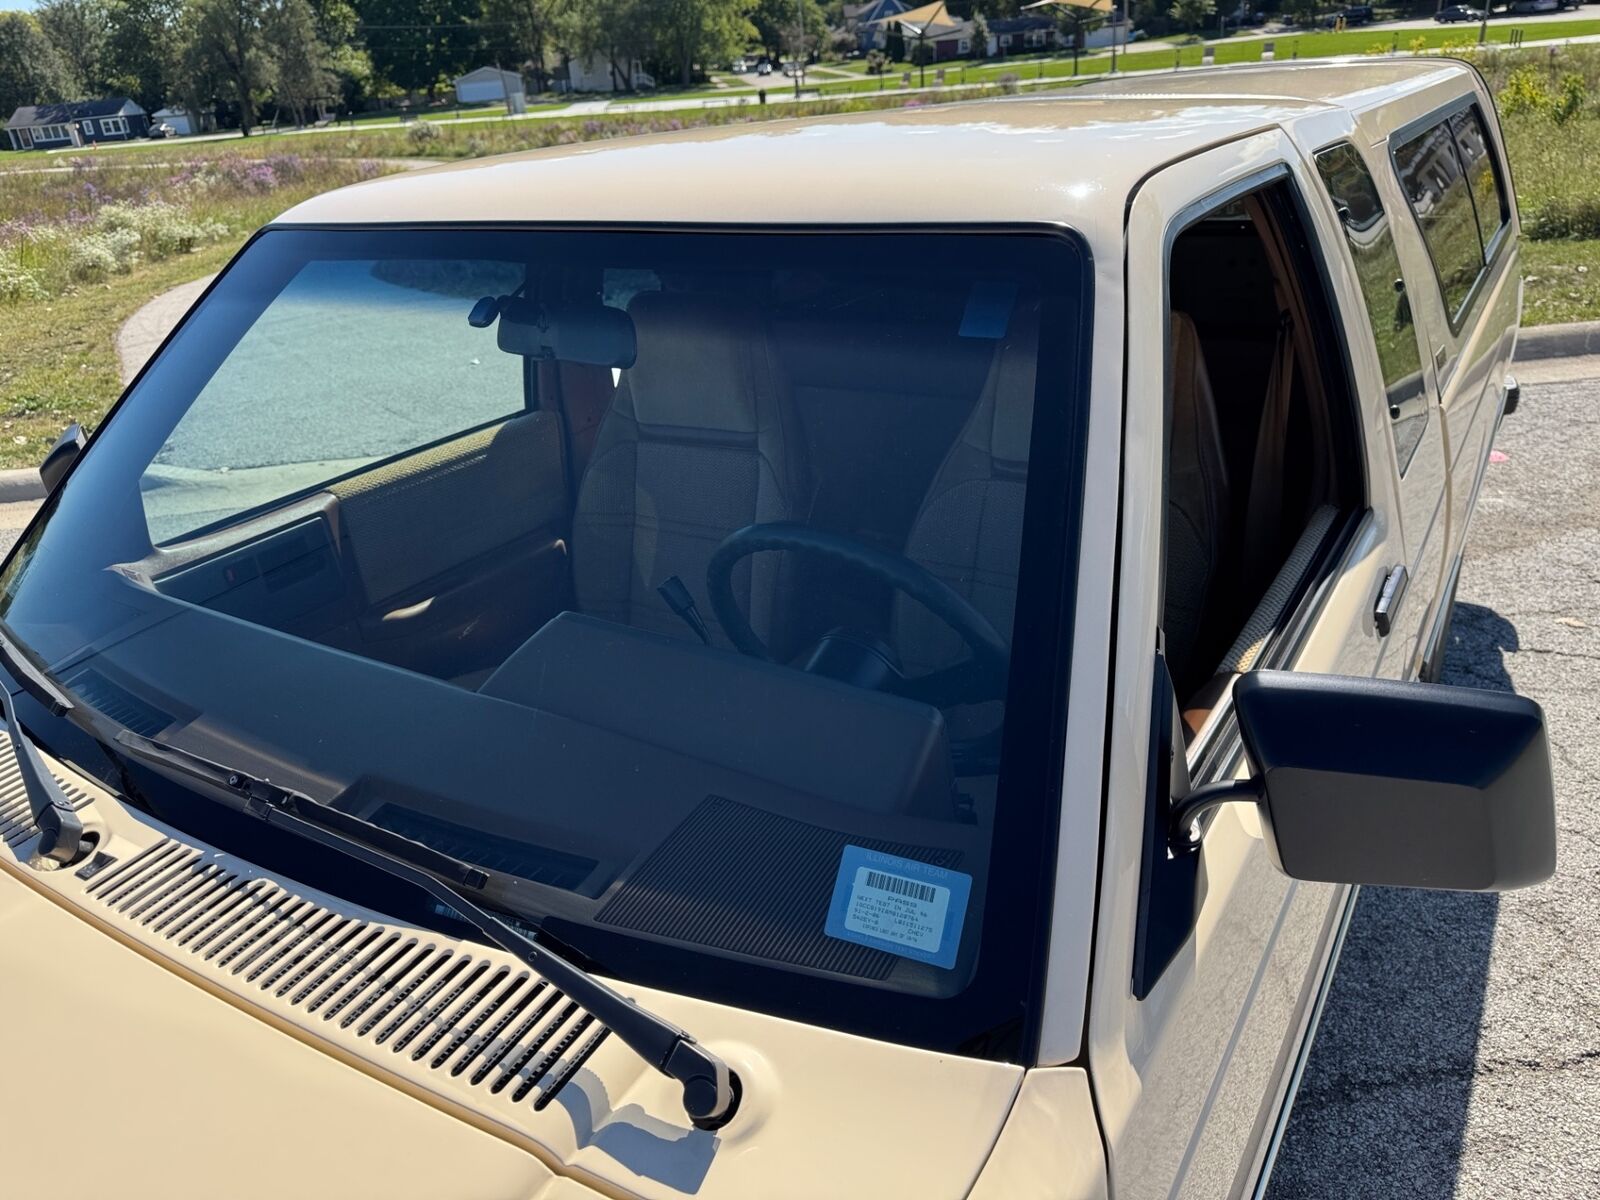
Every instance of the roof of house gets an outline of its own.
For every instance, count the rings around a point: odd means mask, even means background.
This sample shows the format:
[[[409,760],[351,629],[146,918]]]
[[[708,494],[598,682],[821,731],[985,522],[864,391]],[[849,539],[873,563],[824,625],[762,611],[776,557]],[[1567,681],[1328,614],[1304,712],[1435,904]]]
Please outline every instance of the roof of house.
[[[844,5],[843,16],[849,22],[864,23],[906,11],[911,6],[903,0],[868,0],[864,3]]]
[[[19,107],[7,122],[8,128],[52,124],[62,124],[72,120],[121,115],[129,111],[134,115],[143,115],[145,110],[128,97],[113,97],[103,99]]]
[[[1068,224],[1095,245],[1121,245],[1126,200],[1152,170],[1214,145],[1264,131],[1318,122],[1315,137],[1326,138],[1340,109],[1356,113],[1412,95],[1411,107],[1439,103],[1428,92],[1455,94],[1476,83],[1469,67],[1432,57],[1387,59],[1359,58],[1311,63],[1197,69],[1176,75],[1145,73],[1048,96],[1022,96],[746,124],[734,124],[537,150],[396,174],[319,195],[279,217],[281,224],[598,223],[801,225]],[[941,161],[938,187],[906,189],[902,182]]]

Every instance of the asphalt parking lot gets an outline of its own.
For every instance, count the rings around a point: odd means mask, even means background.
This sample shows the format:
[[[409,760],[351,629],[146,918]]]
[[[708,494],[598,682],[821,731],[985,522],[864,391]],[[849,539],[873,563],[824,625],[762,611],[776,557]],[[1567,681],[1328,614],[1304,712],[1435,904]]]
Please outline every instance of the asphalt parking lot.
[[[1269,1192],[1269,1200],[1441,1200],[1447,1198],[1591,1200],[1600,1190],[1600,735],[1600,357],[1583,379],[1525,384],[1521,410],[1505,419],[1474,521],[1446,665],[1445,682],[1518,691],[1539,701],[1545,709],[1558,789],[1558,875],[1541,887],[1502,896],[1366,889],[1360,897]]]
[[[1519,691],[1540,701],[1547,715],[1557,784],[1560,842],[1557,876],[1541,887],[1500,897],[1371,889],[1362,892],[1268,1195],[1269,1200],[1440,1200],[1446,1198],[1591,1200],[1600,1195],[1600,732],[1600,366],[1600,357],[1518,369],[1525,383],[1521,410],[1505,420],[1477,511],[1451,637],[1446,682]],[[0,553],[9,548],[35,506],[0,503]]]

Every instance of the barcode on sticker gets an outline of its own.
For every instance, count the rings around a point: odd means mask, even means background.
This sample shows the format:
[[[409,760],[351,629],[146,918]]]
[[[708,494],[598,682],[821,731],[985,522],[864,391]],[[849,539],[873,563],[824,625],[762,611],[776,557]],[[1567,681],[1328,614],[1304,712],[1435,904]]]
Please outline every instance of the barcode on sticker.
[[[936,897],[936,889],[932,886],[897,876],[869,870],[865,874],[865,882],[868,887],[895,895],[909,897],[925,903],[932,903]]]

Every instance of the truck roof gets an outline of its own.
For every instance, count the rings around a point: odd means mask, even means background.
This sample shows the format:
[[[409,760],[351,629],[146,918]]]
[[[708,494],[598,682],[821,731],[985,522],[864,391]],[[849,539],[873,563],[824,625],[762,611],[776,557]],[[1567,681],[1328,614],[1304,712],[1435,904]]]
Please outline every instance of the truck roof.
[[[757,123],[740,123],[529,151],[392,175],[318,196],[284,213],[277,224],[596,223],[855,225],[923,223],[1068,223],[1088,235],[1120,230],[1123,199],[1150,170],[1203,148],[1334,108],[1360,110],[1449,81],[1458,87],[1471,68],[1443,58],[1411,57],[1232,67],[1121,77],[1049,96],[999,98]]]

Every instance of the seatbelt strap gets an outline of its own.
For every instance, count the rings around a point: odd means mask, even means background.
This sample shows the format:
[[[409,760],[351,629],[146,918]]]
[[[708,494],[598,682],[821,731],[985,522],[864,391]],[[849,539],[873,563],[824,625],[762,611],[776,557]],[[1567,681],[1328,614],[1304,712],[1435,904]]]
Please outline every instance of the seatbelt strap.
[[[1258,427],[1246,512],[1245,575],[1249,587],[1265,580],[1275,568],[1279,555],[1279,541],[1282,529],[1283,477],[1288,426],[1295,374],[1295,349],[1294,320],[1288,311],[1280,311],[1266,394]]]

